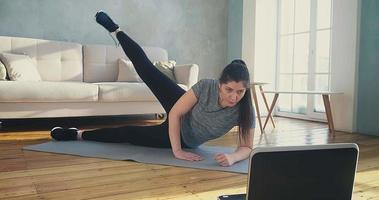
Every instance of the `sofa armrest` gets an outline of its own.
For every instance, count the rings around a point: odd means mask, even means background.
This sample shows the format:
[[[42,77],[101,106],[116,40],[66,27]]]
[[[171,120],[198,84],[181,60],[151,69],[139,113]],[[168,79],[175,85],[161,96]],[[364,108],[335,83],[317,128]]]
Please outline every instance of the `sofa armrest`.
[[[199,66],[195,64],[184,64],[182,65],[176,65],[174,68],[175,77],[177,81],[177,83],[186,85],[189,89],[190,88],[198,81],[199,70]]]

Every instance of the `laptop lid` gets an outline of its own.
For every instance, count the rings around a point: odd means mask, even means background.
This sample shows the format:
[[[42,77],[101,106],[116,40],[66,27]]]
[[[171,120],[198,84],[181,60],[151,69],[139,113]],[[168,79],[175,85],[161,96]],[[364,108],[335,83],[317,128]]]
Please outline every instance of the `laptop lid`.
[[[328,144],[326,145],[292,146],[293,147],[257,147],[251,152],[249,171],[247,195],[246,200],[283,200],[288,199],[295,200],[297,199],[306,200],[344,200],[351,199],[357,163],[358,153],[359,150],[357,144]]]

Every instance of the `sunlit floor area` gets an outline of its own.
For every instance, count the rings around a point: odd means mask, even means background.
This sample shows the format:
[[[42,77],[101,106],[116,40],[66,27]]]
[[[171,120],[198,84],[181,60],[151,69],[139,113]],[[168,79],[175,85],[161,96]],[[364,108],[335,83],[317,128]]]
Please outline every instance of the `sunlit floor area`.
[[[0,132],[0,199],[185,199],[193,199],[216,200],[219,195],[246,192],[247,175],[241,174],[157,165],[143,164],[130,161],[118,161],[48,153],[35,152],[22,150],[23,146],[50,141],[49,130],[53,124],[41,124],[35,125],[34,121],[25,123],[21,121],[2,128]],[[255,146],[275,146],[353,142],[358,144],[360,148],[358,170],[355,181],[353,199],[379,199],[379,138],[358,134],[345,133],[337,131],[334,138],[329,135],[327,125],[322,123],[284,118],[276,118],[276,128],[268,127],[263,135],[257,130],[254,139]],[[104,120],[97,120],[92,122],[76,120],[74,125],[89,129],[98,126],[110,126],[124,124],[151,124],[160,123],[160,120],[142,119],[131,119],[126,123],[119,119],[112,123],[108,121],[103,125]],[[236,146],[236,130],[232,130],[222,138],[209,142],[208,145]]]

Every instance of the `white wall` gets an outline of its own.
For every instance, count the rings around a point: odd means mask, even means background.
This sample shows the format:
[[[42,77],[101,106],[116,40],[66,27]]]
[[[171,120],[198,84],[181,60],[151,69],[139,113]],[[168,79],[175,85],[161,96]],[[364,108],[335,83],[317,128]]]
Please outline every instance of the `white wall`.
[[[355,101],[356,91],[355,87],[357,80],[356,81],[357,65],[357,37],[358,31],[357,27],[359,22],[358,9],[358,0],[333,0],[332,48],[331,71],[331,90],[344,92],[344,95],[332,96],[331,100],[335,129],[350,132],[356,131],[354,129]]]
[[[253,75],[256,82],[265,82],[269,84],[263,86],[263,89],[270,90],[275,88],[275,81],[276,51],[276,43],[277,35],[276,37],[277,24],[276,26],[277,16],[276,14],[277,10],[277,0],[256,0],[255,23],[255,37],[254,54],[255,52],[254,61],[254,71]],[[263,100],[260,94],[257,94],[258,98],[259,106],[261,115],[266,116],[268,112],[264,105]],[[270,95],[265,95],[269,97],[268,99],[270,105],[272,100]]]

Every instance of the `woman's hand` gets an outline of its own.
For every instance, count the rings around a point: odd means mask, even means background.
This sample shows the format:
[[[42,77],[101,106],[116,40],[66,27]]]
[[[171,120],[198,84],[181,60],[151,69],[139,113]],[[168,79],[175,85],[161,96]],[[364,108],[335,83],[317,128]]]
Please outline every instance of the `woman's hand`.
[[[177,150],[173,152],[173,153],[175,157],[175,158],[184,160],[193,161],[200,161],[204,159],[199,155],[194,153],[193,153],[181,150]]]
[[[224,153],[217,153],[219,154],[215,154],[214,158],[218,163],[220,165],[226,167],[233,165],[235,162],[232,156],[232,155]]]

